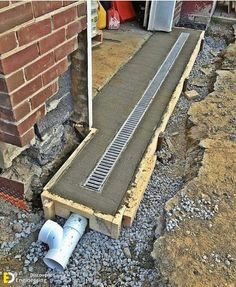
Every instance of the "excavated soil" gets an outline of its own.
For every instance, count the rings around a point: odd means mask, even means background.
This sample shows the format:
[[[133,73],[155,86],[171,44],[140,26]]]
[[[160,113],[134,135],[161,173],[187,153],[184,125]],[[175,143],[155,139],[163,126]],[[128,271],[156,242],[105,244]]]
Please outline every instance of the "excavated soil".
[[[191,105],[188,113],[187,144],[187,160],[190,164],[185,166],[186,183],[180,191],[170,200],[165,204],[165,229],[163,234],[155,241],[152,255],[161,274],[161,282],[169,286],[192,287],[211,287],[236,286],[236,193],[236,89],[236,44],[230,44],[222,55],[222,64],[220,70],[217,70],[214,91],[202,100]],[[195,176],[189,176],[189,167],[194,165],[199,167]],[[197,148],[204,155],[196,157],[193,151]]]
[[[102,88],[122,66],[133,57],[133,56],[141,47],[152,34],[153,33],[140,29],[134,22],[122,24],[121,29],[117,30],[103,30],[103,44],[93,49],[93,59],[92,57],[93,65],[93,94],[95,97]]]

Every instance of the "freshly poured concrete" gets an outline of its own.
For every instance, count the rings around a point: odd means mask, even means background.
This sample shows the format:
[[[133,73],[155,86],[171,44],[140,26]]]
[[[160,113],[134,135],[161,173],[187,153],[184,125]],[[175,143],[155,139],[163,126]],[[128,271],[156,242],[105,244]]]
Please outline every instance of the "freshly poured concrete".
[[[155,129],[158,125],[170,99],[181,77],[199,38],[201,32],[192,30],[182,29],[175,29],[170,33],[156,33],[152,36],[129,62],[122,68],[118,72],[111,80],[101,91],[94,100],[94,127],[99,130],[95,136],[74,160],[69,169],[63,174],[50,191],[52,193],[85,205],[92,208],[97,211],[113,215],[117,212],[143,154],[146,149]],[[177,39],[179,35],[182,31],[191,33],[188,40],[170,72],[156,96],[148,111],[142,120],[133,137],[114,168],[101,193],[86,189],[82,185],[98,161],[117,132],[128,116],[162,63]]]

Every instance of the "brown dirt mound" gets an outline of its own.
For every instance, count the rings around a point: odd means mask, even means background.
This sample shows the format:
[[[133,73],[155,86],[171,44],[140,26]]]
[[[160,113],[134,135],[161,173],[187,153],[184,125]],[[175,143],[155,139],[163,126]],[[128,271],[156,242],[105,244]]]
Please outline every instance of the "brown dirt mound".
[[[156,240],[152,254],[156,261],[164,280],[172,286],[188,287],[225,286],[236,287],[236,178],[236,67],[235,63],[236,55],[236,44],[231,44],[224,54],[223,69],[227,68],[225,63],[230,63],[230,70],[223,70],[217,71],[217,77],[213,92],[206,97],[203,101],[192,104],[189,115],[192,126],[188,132],[190,142],[200,142],[200,146],[204,149],[204,153],[200,168],[196,177],[185,185],[166,205],[166,213],[171,215],[171,219],[178,220],[179,226],[172,231],[167,232]],[[187,196],[191,206],[190,210],[182,205],[183,194]],[[209,216],[204,219],[198,214],[202,214],[206,211]],[[167,216],[167,225],[169,220]]]

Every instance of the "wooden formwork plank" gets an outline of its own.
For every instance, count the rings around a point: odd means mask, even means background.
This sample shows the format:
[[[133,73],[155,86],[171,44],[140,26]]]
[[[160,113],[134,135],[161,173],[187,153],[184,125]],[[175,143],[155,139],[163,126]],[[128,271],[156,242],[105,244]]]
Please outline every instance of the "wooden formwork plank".
[[[122,225],[123,218],[124,212],[126,207],[123,205],[116,214],[117,215],[113,216],[108,214],[103,214],[99,212],[94,212],[93,216],[90,218],[89,225],[91,229],[98,231],[111,237],[115,239],[117,239],[119,236]]]
[[[46,219],[53,219],[55,216],[55,205],[53,200],[44,198],[43,203],[43,205],[44,215]]]
[[[102,233],[109,236],[111,235],[112,226],[112,222],[114,217],[111,215],[104,214],[97,212],[97,213],[95,212],[93,217],[89,220],[89,227],[94,230]]]
[[[122,224],[123,215],[125,208],[125,206],[122,207],[115,216],[110,215],[108,214],[104,214],[97,212],[90,208],[81,204],[73,202],[73,201],[65,199],[57,195],[52,194],[48,191],[44,190],[42,194],[42,200],[44,209],[45,219],[53,219],[57,215],[64,218],[68,218],[71,213],[77,213],[85,217],[89,220],[89,227],[94,230],[98,231],[111,237],[117,239],[119,236]]]
[[[103,40],[103,32],[100,30],[99,30],[96,35],[92,38],[92,46],[93,48],[101,44],[102,44]]]
[[[154,153],[153,155],[149,157],[145,157],[141,162],[137,173],[135,179],[127,193],[127,196],[129,196],[129,199],[124,214],[123,225],[126,226],[131,226],[135,217],[144,193],[147,187],[149,181],[154,169],[156,162],[156,156]]]
[[[203,31],[200,36],[196,46],[193,52],[182,76],[173,94],[165,112],[159,125],[156,129],[148,147],[144,156],[140,163],[135,176],[134,181],[127,193],[128,198],[126,202],[127,207],[124,213],[124,226],[131,226],[135,217],[140,203],[142,199],[148,183],[150,179],[155,166],[156,157],[155,154],[156,152],[158,139],[160,134],[163,133],[167,125],[169,119],[172,114],[181,94],[183,89],[185,80],[187,79],[193,67],[195,61],[201,48],[202,42],[205,32]]]
[[[89,220],[89,227],[94,230],[98,231],[111,237],[117,239],[119,236],[122,224],[123,215],[125,208],[125,206],[122,207],[115,216],[110,215],[108,214],[104,214],[97,212],[90,208],[81,204],[73,202],[72,200],[65,199],[57,195],[53,194],[46,190],[44,190],[42,194],[42,200],[44,209],[45,219],[53,219],[57,215],[64,218],[68,218],[71,213],[77,213],[85,217]]]
[[[104,214],[97,212],[95,212],[93,217],[91,217],[89,225],[91,229],[98,231],[111,237],[115,239],[117,239],[119,236],[122,225],[123,215],[126,206],[122,206],[119,210],[115,216]]]
[[[56,215],[60,215],[57,212],[61,213],[60,212],[61,209],[67,210],[64,214],[66,215],[62,216],[64,215],[61,216],[67,218],[66,214],[68,214],[68,211],[71,212],[79,213],[87,218],[91,218],[89,217],[93,216],[94,212],[91,208],[88,207],[78,203],[76,203],[71,200],[66,199],[54,194],[50,193],[50,191],[46,190],[44,190],[41,196],[43,204],[43,206],[49,201],[53,201],[55,205],[54,209]]]
[[[117,239],[119,237],[123,221],[124,215],[125,209],[126,211],[126,206],[124,205],[122,205],[116,215],[114,216],[112,224],[111,237]]]

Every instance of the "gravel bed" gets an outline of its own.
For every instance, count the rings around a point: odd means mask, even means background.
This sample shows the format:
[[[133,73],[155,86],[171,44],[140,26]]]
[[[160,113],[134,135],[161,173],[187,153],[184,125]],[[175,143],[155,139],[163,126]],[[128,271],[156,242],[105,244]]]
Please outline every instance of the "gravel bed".
[[[159,273],[155,266],[150,254],[153,247],[153,243],[156,238],[156,232],[155,232],[157,221],[163,213],[165,203],[176,194],[176,192],[182,188],[184,183],[184,176],[172,176],[170,172],[176,168],[176,159],[170,155],[170,151],[164,146],[163,150],[159,152],[158,157],[162,160],[158,161],[138,211],[137,216],[132,227],[122,229],[119,240],[114,240],[106,236],[94,231],[88,231],[82,238],[73,253],[65,272],[58,273],[50,269],[47,270],[46,274],[51,286],[134,286],[155,286],[158,279]],[[199,70],[203,65],[214,62],[214,56],[211,54],[213,48],[218,54],[226,45],[224,40],[217,41],[210,37],[206,37],[206,39],[203,51],[199,54],[198,58],[190,77],[190,84],[192,79],[205,75]],[[46,249],[44,245],[38,241],[32,243],[26,256],[23,269],[21,274],[28,274],[34,270],[34,265],[38,260],[40,261],[46,253]],[[167,127],[166,134],[174,130],[178,131],[178,126],[181,121],[186,121],[186,116],[190,103],[185,97],[181,97]],[[189,209],[189,212],[195,215],[200,214],[199,216],[212,215],[207,208],[203,215],[201,211],[195,211],[198,207],[195,203],[191,202],[183,195],[182,209]],[[202,98],[208,94],[207,80],[203,87],[196,87],[189,84],[188,89],[196,89]],[[172,226],[169,220],[169,230],[173,229]],[[35,285],[39,285],[36,280]]]
[[[19,212],[17,215],[17,220],[14,220],[9,224],[12,229],[15,233],[15,236],[12,241],[5,241],[0,244],[0,249],[1,251],[10,252],[12,248],[13,248],[18,244],[19,244],[22,239],[26,238],[32,233],[40,229],[44,223],[43,218],[43,212],[40,212],[38,218],[39,218],[38,223],[32,222],[30,222],[30,218],[28,218],[28,213]]]
[[[182,178],[174,179],[165,176],[165,170],[168,166],[165,166],[162,173],[154,171],[143,200],[138,212],[136,220],[131,228],[123,228],[119,240],[114,240],[106,236],[94,231],[87,232],[82,238],[76,248],[70,260],[65,272],[54,272],[48,268],[47,276],[50,282],[54,286],[84,286],[88,283],[88,286],[142,286],[144,282],[149,282],[151,287],[154,279],[158,277],[158,270],[155,269],[152,259],[150,255],[155,237],[156,220],[162,213],[165,202],[173,196],[181,187],[183,182]],[[45,256],[46,252],[45,246],[39,242],[33,242],[26,257],[23,273],[28,273],[31,265],[41,257]]]
[[[190,74],[189,79],[188,90],[194,89],[195,90],[199,93],[199,96],[198,101],[201,100],[208,95],[209,91],[209,76],[205,75],[203,71],[202,72],[202,68],[207,67],[213,64],[212,68],[213,68],[216,61],[217,56],[219,56],[221,51],[227,46],[225,39],[216,39],[210,36],[206,36],[208,37],[205,37],[204,45],[204,49],[200,52],[198,56],[193,69]],[[198,86],[192,85],[192,81],[197,78],[203,79],[202,84],[203,85]],[[213,71],[208,74],[212,77],[216,76],[215,75],[215,73],[214,68],[213,70]]]
[[[218,211],[218,207],[219,199],[217,201],[217,199],[213,202],[209,199],[204,198],[200,198],[194,201],[187,196],[184,192],[181,192],[180,197],[181,195],[181,199],[179,205],[176,206],[168,212],[167,211],[166,218],[166,230],[169,231],[173,231],[177,226],[178,228],[180,223],[184,220],[191,218],[199,218],[203,220],[209,220],[213,218],[214,216]]]

